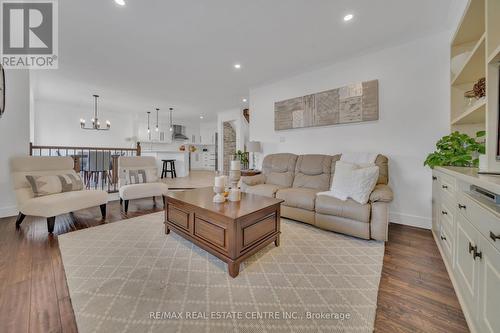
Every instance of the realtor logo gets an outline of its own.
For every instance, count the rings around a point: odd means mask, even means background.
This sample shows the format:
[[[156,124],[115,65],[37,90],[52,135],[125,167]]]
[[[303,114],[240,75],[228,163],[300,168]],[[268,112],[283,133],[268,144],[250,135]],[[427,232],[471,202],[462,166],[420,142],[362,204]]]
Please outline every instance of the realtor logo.
[[[56,0],[37,1],[3,0],[1,2],[1,13],[0,17],[2,18],[1,31],[2,40],[1,45],[1,64],[6,68],[29,69],[39,68],[46,69],[56,69],[58,64],[57,49],[57,4]]]

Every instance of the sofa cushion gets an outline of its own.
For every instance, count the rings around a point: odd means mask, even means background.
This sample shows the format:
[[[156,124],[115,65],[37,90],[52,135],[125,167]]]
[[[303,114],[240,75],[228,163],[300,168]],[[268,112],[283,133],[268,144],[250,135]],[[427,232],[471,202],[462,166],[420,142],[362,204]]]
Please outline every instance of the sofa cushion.
[[[324,191],[329,189],[331,174],[331,170],[332,156],[326,155],[300,155],[297,160],[295,170],[295,175],[293,183],[293,187],[300,188],[310,188]]]
[[[270,197],[275,197],[276,192],[280,189],[280,187],[276,185],[268,184],[260,184],[252,186],[248,186],[245,191],[247,193],[265,196]]]
[[[119,192],[120,197],[124,200],[130,200],[149,197],[166,195],[168,192],[168,186],[164,183],[159,182],[155,183],[151,183],[135,184],[127,185],[120,187]]]
[[[265,182],[265,176],[262,174],[257,174],[259,175],[249,176],[245,176],[241,177],[241,181],[246,185],[251,186],[253,186],[266,183]]]
[[[19,208],[19,209],[23,214],[32,216],[51,217],[79,210],[97,206],[107,203],[108,193],[101,190],[84,190],[80,191],[75,191],[59,193],[45,196],[32,198],[25,201]]]
[[[369,223],[370,219],[370,204],[360,204],[351,199],[344,201],[331,196],[325,195],[318,195],[316,198],[316,212],[320,214],[331,215],[347,218],[362,222]]]
[[[299,208],[308,210],[313,211],[315,208],[315,202],[316,194],[320,190],[305,188],[287,188],[281,189],[276,193],[276,198],[283,199],[284,201],[283,205],[291,207]]]
[[[268,155],[264,158],[262,167],[262,171],[265,177],[265,183],[270,184],[276,185],[282,187],[291,187],[294,179],[295,163],[296,165],[297,155],[286,153],[282,153],[278,154],[274,154]]]

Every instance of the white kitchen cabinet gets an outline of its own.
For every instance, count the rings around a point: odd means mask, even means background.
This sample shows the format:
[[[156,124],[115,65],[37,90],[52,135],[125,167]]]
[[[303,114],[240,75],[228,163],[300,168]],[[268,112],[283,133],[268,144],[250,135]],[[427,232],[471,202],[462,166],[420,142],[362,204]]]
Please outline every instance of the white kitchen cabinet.
[[[211,145],[215,144],[215,130],[207,129],[205,128],[200,131],[201,143],[204,144]]]
[[[472,186],[477,186],[494,193],[500,193],[500,179],[494,177],[479,175],[473,170],[465,168],[437,168],[433,171],[432,226],[433,233],[458,297],[471,332],[500,332],[500,238],[500,206],[474,192]]]
[[[200,139],[202,144],[210,145],[214,145],[215,143],[215,134],[217,131],[217,123],[213,122],[215,123],[202,124],[200,127]]]
[[[482,256],[480,265],[478,271],[478,283],[479,287],[477,319],[480,332],[484,332],[493,333],[500,332],[500,254],[491,244],[488,240],[482,239],[479,245],[480,249],[479,250]],[[496,242],[500,241],[498,238]]]
[[[439,218],[440,210],[439,212],[440,206],[440,199],[438,194],[439,192],[439,187],[440,185],[438,177],[438,173],[434,172],[433,171],[432,182],[432,229],[435,234],[439,234],[440,232],[440,222]]]
[[[191,166],[193,170],[204,170],[211,171],[215,170],[215,152],[198,150],[200,151],[191,154]]]
[[[150,123],[151,137],[147,130],[147,123],[138,123],[138,140],[141,142],[151,142],[172,143],[172,135],[169,129],[169,124],[160,122],[159,127],[159,132],[156,131],[156,123]]]
[[[478,295],[478,261],[473,258],[478,242],[478,234],[472,225],[461,216],[459,216],[457,220],[457,242],[455,258],[455,277],[461,291],[461,294],[466,304],[470,304],[469,308],[469,312],[474,318],[476,311],[474,304],[476,304]]]

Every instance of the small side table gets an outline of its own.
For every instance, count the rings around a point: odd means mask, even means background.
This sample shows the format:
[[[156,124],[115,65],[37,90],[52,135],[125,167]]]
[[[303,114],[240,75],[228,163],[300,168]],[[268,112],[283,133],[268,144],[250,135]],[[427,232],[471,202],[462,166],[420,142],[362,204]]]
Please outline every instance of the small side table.
[[[261,174],[261,171],[259,170],[247,169],[249,170],[241,170],[241,176],[253,176]]]

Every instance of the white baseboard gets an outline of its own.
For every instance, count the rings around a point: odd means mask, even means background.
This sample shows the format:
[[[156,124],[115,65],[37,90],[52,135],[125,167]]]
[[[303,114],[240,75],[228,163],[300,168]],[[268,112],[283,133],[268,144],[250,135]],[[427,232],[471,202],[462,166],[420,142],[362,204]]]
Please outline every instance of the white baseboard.
[[[405,225],[422,228],[427,229],[432,229],[432,222],[431,218],[401,213],[395,212],[389,212],[389,222]]]
[[[7,217],[16,216],[18,213],[17,207],[15,206],[9,206],[5,207],[0,207],[0,218]]]

